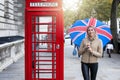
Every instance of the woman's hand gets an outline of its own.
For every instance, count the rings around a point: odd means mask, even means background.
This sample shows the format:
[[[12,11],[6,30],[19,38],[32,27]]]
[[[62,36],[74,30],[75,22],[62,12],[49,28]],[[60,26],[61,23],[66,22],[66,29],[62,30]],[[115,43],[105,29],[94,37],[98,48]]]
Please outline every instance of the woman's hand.
[[[88,50],[91,54],[92,52],[92,48],[90,47],[89,46]]]
[[[86,46],[86,50],[90,52],[91,53],[92,53],[92,49],[89,42],[88,44],[87,42]]]
[[[85,50],[88,50],[90,47],[90,43],[86,43]]]

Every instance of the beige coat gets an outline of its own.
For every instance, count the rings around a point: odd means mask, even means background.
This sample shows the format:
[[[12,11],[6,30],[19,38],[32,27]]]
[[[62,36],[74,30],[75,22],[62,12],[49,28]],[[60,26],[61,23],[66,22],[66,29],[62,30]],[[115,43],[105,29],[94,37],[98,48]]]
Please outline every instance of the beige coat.
[[[98,62],[98,58],[101,57],[102,57],[103,49],[101,40],[96,37],[97,38],[93,38],[95,39],[91,41],[87,38],[83,39],[83,40],[80,46],[79,53],[81,56],[82,54],[81,61],[81,62],[88,63],[94,63]],[[85,50],[86,46],[86,43],[90,43],[90,45],[92,49],[92,53],[91,53],[87,50]]]

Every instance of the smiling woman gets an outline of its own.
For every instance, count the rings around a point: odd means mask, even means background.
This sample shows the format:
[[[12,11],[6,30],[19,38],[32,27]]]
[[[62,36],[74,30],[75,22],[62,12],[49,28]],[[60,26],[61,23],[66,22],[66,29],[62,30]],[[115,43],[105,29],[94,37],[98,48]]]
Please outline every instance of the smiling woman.
[[[75,10],[77,9],[77,7],[82,0],[63,0],[63,9],[66,10],[66,9]]]

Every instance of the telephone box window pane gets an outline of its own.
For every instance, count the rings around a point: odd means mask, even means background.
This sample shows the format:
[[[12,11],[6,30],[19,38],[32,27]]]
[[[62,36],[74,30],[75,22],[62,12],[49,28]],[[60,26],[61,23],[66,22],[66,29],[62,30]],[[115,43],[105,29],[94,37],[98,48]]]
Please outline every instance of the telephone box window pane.
[[[56,23],[56,17],[54,15],[53,20],[53,22]]]
[[[39,17],[36,17],[36,23],[39,23]]]
[[[37,16],[36,19],[36,23],[51,23],[52,21],[52,16]]]
[[[35,70],[33,70],[33,74],[32,74],[34,79],[34,77],[37,78],[56,78],[56,52],[37,52],[35,53],[36,55],[36,60],[35,58],[36,64],[35,62],[36,67],[35,65]],[[34,76],[34,72],[36,75],[37,76]],[[52,76],[53,74],[54,76],[55,77]],[[47,74],[44,74],[45,73]]]
[[[52,30],[53,28],[52,32],[56,32],[56,25],[53,25],[53,27]]]
[[[48,32],[48,25],[39,25],[39,32]]]
[[[41,23],[51,23],[52,21],[52,16],[45,16],[43,17],[39,17],[40,24]]]
[[[37,16],[35,22],[35,24],[34,24],[36,27],[36,32],[56,32],[56,17],[52,16]]]
[[[35,32],[34,28],[34,24],[32,24],[32,32]]]
[[[52,50],[52,46],[53,48],[52,43],[42,43],[40,44],[39,45],[39,50]]]
[[[53,39],[51,40],[56,41],[56,34],[54,34],[52,35]]]
[[[56,17],[54,16],[37,16],[36,19],[36,23],[56,23]]]
[[[53,54],[49,52],[38,52],[40,53],[36,53],[36,60],[52,60],[52,59],[56,60],[56,54]],[[52,63],[46,62],[39,62],[42,64],[50,64]]]
[[[39,41],[47,42],[51,42],[56,41],[56,34],[36,34],[36,42]]]
[[[56,32],[56,26],[52,27],[52,25],[38,25],[40,26],[36,25],[36,32]]]

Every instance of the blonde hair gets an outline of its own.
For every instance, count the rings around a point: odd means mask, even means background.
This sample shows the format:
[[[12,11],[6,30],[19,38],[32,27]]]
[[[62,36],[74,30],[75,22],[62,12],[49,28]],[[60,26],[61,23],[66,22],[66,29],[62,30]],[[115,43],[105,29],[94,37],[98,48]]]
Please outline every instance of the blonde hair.
[[[96,34],[96,30],[95,27],[91,26],[88,26],[86,31],[88,34],[88,29],[91,28],[93,28]]]

